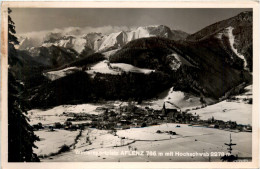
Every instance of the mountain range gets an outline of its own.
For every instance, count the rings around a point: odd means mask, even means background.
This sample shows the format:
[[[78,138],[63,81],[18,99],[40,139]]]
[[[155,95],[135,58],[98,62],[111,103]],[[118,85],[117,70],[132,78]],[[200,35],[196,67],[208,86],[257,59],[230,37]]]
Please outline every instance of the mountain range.
[[[159,93],[166,89],[173,87],[176,90],[188,92],[198,96],[219,99],[224,96],[228,91],[242,83],[252,83],[252,29],[252,12],[243,12],[233,17],[208,26],[193,34],[189,34],[179,30],[171,30],[169,27],[162,25],[139,27],[130,31],[122,31],[104,35],[100,33],[89,33],[85,35],[64,35],[60,33],[49,33],[42,43],[34,42],[34,40],[29,38],[22,38],[18,47],[16,56],[23,64],[12,66],[13,71],[21,75],[18,78],[23,81],[27,90],[24,95],[30,102],[32,107],[48,107],[63,104],[67,104],[85,102],[93,102],[101,100],[129,99],[142,100],[155,97]]]
[[[106,35],[99,33],[95,33],[95,32],[82,35],[64,35],[61,33],[51,33],[53,32],[48,33],[44,39],[43,43],[39,43],[39,42],[32,38],[24,37],[20,37],[21,42],[18,49],[23,50],[30,50],[33,46],[33,48],[38,47],[49,47],[53,45],[56,46],[68,48],[71,48],[75,50],[80,53],[87,47],[97,52],[102,52],[107,51],[111,49],[120,47],[133,40],[145,37],[153,37],[155,36],[168,38],[174,40],[178,40],[185,39],[189,34],[182,31],[176,30],[172,30],[168,27],[163,25],[156,25],[154,26],[139,27],[133,30],[129,31],[122,31],[113,33]]]

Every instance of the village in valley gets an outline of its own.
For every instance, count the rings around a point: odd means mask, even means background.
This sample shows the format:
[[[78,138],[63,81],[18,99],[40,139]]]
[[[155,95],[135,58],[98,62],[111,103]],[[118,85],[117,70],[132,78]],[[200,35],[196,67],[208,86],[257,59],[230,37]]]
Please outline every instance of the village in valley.
[[[182,109],[165,98],[163,104],[160,109],[144,104],[139,104],[134,101],[114,101],[102,103],[75,105],[63,105],[45,110],[36,109],[28,111],[28,116],[36,134],[40,137],[40,141],[36,142],[37,149],[35,151],[43,161],[63,161],[73,155],[76,161],[118,161],[119,158],[122,161],[145,161],[136,154],[134,159],[132,155],[118,157],[114,156],[106,156],[102,158],[99,153],[95,155],[91,154],[101,150],[108,151],[118,149],[117,152],[125,150],[129,151],[130,149],[136,153],[139,150],[164,150],[159,146],[165,146],[173,144],[177,141],[178,144],[184,144],[188,143],[187,147],[192,145],[188,142],[192,140],[205,146],[201,138],[213,145],[208,146],[208,152],[219,151],[219,146],[222,145],[222,154],[228,152],[224,144],[228,141],[230,133],[233,133],[234,140],[242,143],[239,148],[244,150],[234,150],[238,155],[248,159],[248,153],[242,152],[248,150],[248,147],[243,147],[243,139],[240,138],[248,138],[248,143],[251,140],[252,128],[251,124],[240,123],[230,120],[222,120],[215,118],[213,115],[207,119],[199,112],[208,108],[214,108],[218,104],[207,105],[206,103],[199,106],[188,109]],[[226,103],[242,104],[250,106],[251,92],[244,94],[219,102],[223,107],[222,113],[228,112],[223,105]],[[150,155],[147,161],[155,161],[159,160],[164,161],[174,160],[179,161],[185,161],[185,158],[180,159],[181,157],[173,159],[171,158],[156,158],[152,159]],[[191,160],[198,161],[207,161],[209,158],[195,157]],[[222,141],[217,139],[213,140],[209,139],[207,135],[214,135]],[[213,161],[221,161],[221,157],[209,157]],[[143,142],[147,142],[152,147],[144,147]],[[180,151],[184,148],[179,147],[172,149]],[[88,159],[84,158],[87,155],[81,153],[89,152]],[[217,141],[216,145],[212,144],[216,140]],[[192,146],[191,151],[196,150]],[[183,139],[188,139],[188,141],[183,141]],[[157,146],[153,145],[158,142]],[[82,152],[77,154],[74,152]]]
[[[226,130],[234,130],[239,131],[252,132],[252,126],[248,125],[237,124],[236,121],[226,121],[214,119],[213,116],[207,120],[201,120],[199,115],[194,115],[186,111],[182,111],[178,109],[166,108],[165,102],[161,110],[155,110],[148,107],[142,108],[135,105],[135,103],[130,101],[125,105],[118,108],[113,107],[107,108],[101,107],[97,108],[98,111],[103,112],[98,115],[81,112],[79,113],[67,112],[63,112],[60,116],[66,117],[66,120],[63,124],[58,121],[53,123],[49,125],[42,125],[42,123],[34,124],[33,126],[35,130],[44,129],[49,129],[51,132],[55,129],[60,129],[71,130],[84,129],[85,127],[94,128],[102,130],[117,130],[134,128],[147,127],[154,125],[157,125],[165,123],[172,123],[189,124],[189,126],[197,126],[213,128],[221,129]],[[73,123],[76,122],[77,124]]]

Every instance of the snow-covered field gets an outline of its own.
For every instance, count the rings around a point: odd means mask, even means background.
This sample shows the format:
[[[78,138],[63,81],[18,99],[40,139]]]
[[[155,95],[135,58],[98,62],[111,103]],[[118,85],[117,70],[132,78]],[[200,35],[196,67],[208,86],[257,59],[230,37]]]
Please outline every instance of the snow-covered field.
[[[238,145],[233,146],[233,154],[237,155],[240,157],[251,157],[252,149],[251,145],[252,137],[252,133],[241,132],[235,133],[227,131],[209,128],[198,127],[194,127],[179,123],[180,127],[176,128],[176,124],[163,124],[161,125],[143,128],[123,130],[117,131],[118,136],[115,136],[105,131],[93,129],[85,130],[80,138],[78,143],[73,151],[67,152],[56,156],[51,159],[45,158],[41,161],[78,161],[101,162],[99,161],[110,162],[112,161],[117,162],[144,162],[149,161],[153,162],[174,161],[209,161],[209,157],[205,156],[196,156],[192,157],[186,156],[179,156],[174,153],[176,152],[183,153],[190,152],[206,153],[216,152],[227,153],[226,146],[223,144],[229,142],[230,133],[231,133],[233,142]],[[156,130],[167,131],[173,131],[178,134],[174,136],[166,133],[157,134]],[[126,151],[140,152],[145,151],[144,155],[130,154],[121,154]],[[220,161],[220,156],[211,156],[210,161]],[[154,156],[148,155],[146,151],[152,151],[158,154]],[[87,135],[93,143],[90,146],[86,141]],[[167,152],[174,152],[173,156],[166,155]],[[158,156],[159,151],[163,153],[163,156]],[[123,142],[118,137],[125,137]]]
[[[161,132],[168,131],[175,131],[176,129],[176,125],[168,124],[164,124],[166,125],[161,125],[149,127],[141,128],[133,128],[126,130],[121,130],[117,131],[118,136],[123,137],[124,137],[127,139],[134,140],[147,141],[152,140],[150,141],[161,140],[165,140],[173,138],[178,138],[181,136],[177,135],[172,135],[157,133],[155,132],[158,130],[163,131]]]
[[[200,97],[197,97],[191,94],[180,91],[173,91],[173,88],[170,88],[159,94],[158,98],[150,100],[144,101],[143,105],[148,106],[149,106],[154,109],[162,109],[164,102],[166,103],[166,108],[179,108],[182,110],[184,110],[202,106],[202,104],[200,101]],[[209,98],[204,98],[207,104],[210,103],[214,102],[214,100]]]
[[[133,142],[132,140],[122,139],[118,136],[116,136],[113,134],[108,130],[104,130],[92,129],[91,128],[84,130],[82,133],[82,137],[79,138],[78,143],[74,146],[76,146],[75,151],[86,151],[94,149],[107,148],[111,148],[115,146],[120,146],[123,144],[127,144]]]
[[[39,109],[35,109],[28,111],[28,116],[30,120],[29,124],[36,124],[40,122],[45,125],[48,124],[52,124],[56,122],[64,123],[65,122],[67,117],[62,115],[64,113],[62,112],[79,113],[84,113],[93,114],[97,115],[103,112],[96,110],[97,108],[102,106],[103,105],[91,104],[80,104],[78,105],[63,105],[55,107],[50,109],[44,110]]]
[[[227,121],[231,120],[232,121],[236,121],[238,125],[239,124],[248,125],[248,124],[252,125],[252,104],[245,103],[247,102],[242,100],[244,99],[248,99],[252,98],[252,85],[250,85],[245,88],[246,92],[242,94],[236,96],[234,97],[238,99],[234,101],[229,101],[225,100],[213,105],[211,105],[201,109],[189,111],[194,114],[200,115],[200,119],[202,119],[206,120],[213,117],[218,120],[222,120]]]
[[[112,63],[110,64],[108,60],[103,60],[105,61],[100,61],[100,62],[91,67],[91,69],[86,71],[89,74],[94,75],[96,73],[108,74],[117,75],[121,74],[123,71],[128,72],[141,73],[148,74],[154,71],[155,70],[140,68],[136,67],[130,64],[120,63]]]
[[[200,119],[206,120],[213,117],[218,120],[222,120],[227,121],[231,120],[232,121],[236,121],[238,125],[239,124],[243,124],[245,125],[249,124],[252,125],[252,105],[244,103],[238,102],[232,102],[222,101],[222,102],[212,105],[206,107],[201,109],[189,111],[194,114],[196,114],[195,113],[200,116]]]
[[[68,146],[72,145],[73,144],[76,137],[79,133],[79,131],[74,131],[60,130],[56,129],[56,130],[51,132],[47,130],[35,131],[35,134],[40,137],[40,141],[35,142],[35,145],[39,148],[34,148],[34,152],[38,155],[49,155],[52,153],[57,153],[64,144],[65,144]]]

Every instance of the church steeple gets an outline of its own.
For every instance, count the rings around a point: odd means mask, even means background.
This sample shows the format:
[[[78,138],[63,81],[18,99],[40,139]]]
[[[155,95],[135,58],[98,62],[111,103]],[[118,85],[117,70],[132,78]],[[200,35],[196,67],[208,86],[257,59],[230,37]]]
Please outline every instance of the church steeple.
[[[162,114],[167,115],[167,110],[166,109],[165,102],[164,102],[162,110]]]

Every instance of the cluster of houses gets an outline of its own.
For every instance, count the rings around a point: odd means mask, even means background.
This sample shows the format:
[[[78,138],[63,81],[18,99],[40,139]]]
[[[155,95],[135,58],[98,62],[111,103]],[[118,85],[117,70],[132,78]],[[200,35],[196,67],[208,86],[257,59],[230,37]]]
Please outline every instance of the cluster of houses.
[[[67,121],[63,124],[59,122],[55,122],[54,124],[42,125],[42,123],[40,123],[32,125],[34,131],[35,130],[42,130],[55,131],[55,129],[63,129],[67,130],[74,131],[78,129],[82,129],[82,127],[85,127],[81,124],[72,124],[71,122]]]
[[[195,125],[208,127],[213,128],[226,129],[230,129],[242,131],[252,131],[252,126],[237,125],[237,122],[229,121],[225,122],[221,120],[217,120],[213,117],[207,120],[201,120],[198,115],[194,115],[190,113],[181,111],[179,108],[166,108],[165,102],[161,110],[155,110],[148,107],[142,108],[136,106],[132,104],[130,104],[116,108],[102,108],[103,113],[98,115],[85,113],[76,113],[64,112],[63,115],[68,117],[64,124],[57,122],[51,125],[45,126],[40,125],[42,124],[33,125],[33,129],[38,130],[44,128],[46,128],[53,132],[54,129],[58,129],[73,130],[82,129],[85,127],[87,127],[108,130],[125,129],[143,127],[165,123],[175,123]]]

